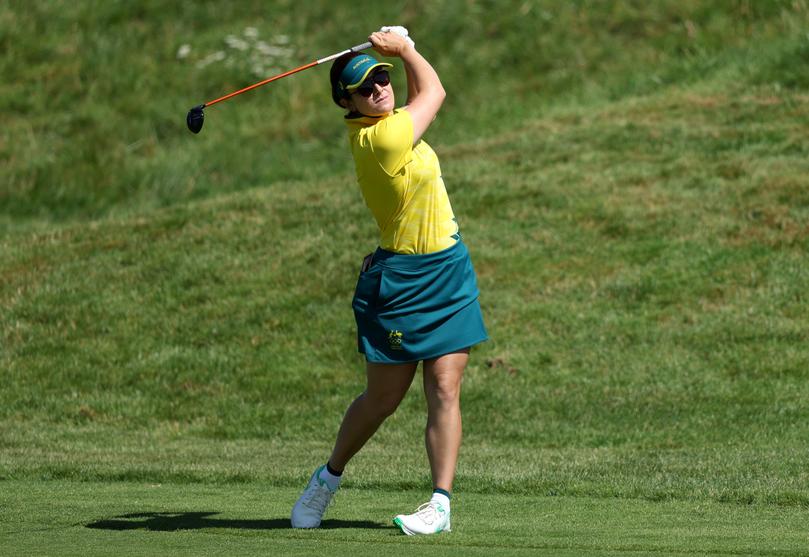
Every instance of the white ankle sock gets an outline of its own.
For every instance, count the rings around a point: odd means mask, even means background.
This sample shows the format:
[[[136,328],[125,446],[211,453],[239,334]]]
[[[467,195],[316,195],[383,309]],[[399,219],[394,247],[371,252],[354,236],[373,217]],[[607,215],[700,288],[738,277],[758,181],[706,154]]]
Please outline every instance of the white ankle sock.
[[[446,495],[439,493],[432,493],[431,503],[433,501],[437,502],[443,506],[448,513],[450,510],[450,499]]]
[[[324,481],[325,481],[329,488],[332,492],[336,491],[339,486],[342,476],[335,476],[331,474],[328,470],[326,466],[324,466],[319,474],[319,478]]]

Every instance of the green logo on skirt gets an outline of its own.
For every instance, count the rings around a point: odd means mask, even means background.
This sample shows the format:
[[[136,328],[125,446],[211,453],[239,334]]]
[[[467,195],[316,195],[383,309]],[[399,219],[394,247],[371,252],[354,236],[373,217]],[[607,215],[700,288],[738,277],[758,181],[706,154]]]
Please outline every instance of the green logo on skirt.
[[[390,349],[395,350],[402,350],[403,333],[397,330],[390,330],[388,336],[388,340]]]

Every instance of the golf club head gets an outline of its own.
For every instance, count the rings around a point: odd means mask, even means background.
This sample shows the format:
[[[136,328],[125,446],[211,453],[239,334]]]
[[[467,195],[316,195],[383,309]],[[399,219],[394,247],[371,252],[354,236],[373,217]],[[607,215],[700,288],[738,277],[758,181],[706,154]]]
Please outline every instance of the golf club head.
[[[204,115],[203,110],[205,106],[204,104],[193,107],[188,113],[187,116],[187,125],[190,131],[196,134],[200,132],[204,122]]]

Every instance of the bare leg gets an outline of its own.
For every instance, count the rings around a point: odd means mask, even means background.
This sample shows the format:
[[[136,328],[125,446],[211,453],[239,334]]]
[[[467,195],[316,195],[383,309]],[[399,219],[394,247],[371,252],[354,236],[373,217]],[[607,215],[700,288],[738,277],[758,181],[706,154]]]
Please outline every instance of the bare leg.
[[[462,435],[462,425],[460,407],[461,380],[469,357],[469,348],[465,350],[445,355],[435,359],[424,361],[424,390],[428,408],[428,417],[425,435],[425,441],[433,479],[433,487],[451,491],[454,479],[457,461]]]
[[[367,363],[367,388],[349,407],[343,419],[329,463],[335,470],[342,471],[350,460],[365,444],[389,415],[394,412],[405,395],[413,379],[418,363],[398,364],[383,364]]]

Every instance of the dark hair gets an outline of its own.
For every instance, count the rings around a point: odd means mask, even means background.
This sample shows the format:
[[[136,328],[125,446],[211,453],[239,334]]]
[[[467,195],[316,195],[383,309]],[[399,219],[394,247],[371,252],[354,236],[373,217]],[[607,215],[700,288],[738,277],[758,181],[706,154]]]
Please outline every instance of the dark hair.
[[[344,69],[352,59],[363,54],[360,52],[348,52],[335,59],[330,70],[330,78],[332,98],[335,103],[342,108],[346,108],[339,101],[347,96],[339,90],[338,83],[340,75]]]

